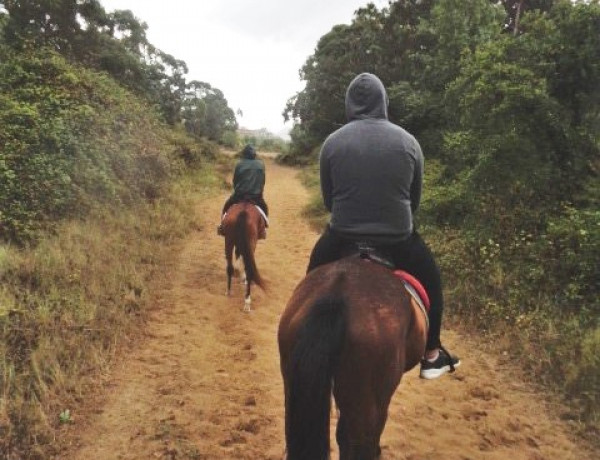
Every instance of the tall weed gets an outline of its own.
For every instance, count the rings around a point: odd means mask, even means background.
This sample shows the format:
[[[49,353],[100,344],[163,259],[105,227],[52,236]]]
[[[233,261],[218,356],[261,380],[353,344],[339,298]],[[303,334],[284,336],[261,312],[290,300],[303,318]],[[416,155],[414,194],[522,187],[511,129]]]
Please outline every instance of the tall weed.
[[[97,211],[87,220],[65,222],[57,226],[55,234],[41,239],[35,247],[25,248],[3,247],[0,254],[0,458],[45,458],[52,453],[52,441],[65,409],[73,408],[97,381],[100,372],[110,364],[119,346],[136,334],[149,309],[150,287],[165,281],[173,251],[181,239],[199,226],[193,205],[198,195],[208,198],[215,192],[218,182],[207,166],[197,174],[185,176],[175,183],[169,195],[149,203],[141,203],[134,207]]]

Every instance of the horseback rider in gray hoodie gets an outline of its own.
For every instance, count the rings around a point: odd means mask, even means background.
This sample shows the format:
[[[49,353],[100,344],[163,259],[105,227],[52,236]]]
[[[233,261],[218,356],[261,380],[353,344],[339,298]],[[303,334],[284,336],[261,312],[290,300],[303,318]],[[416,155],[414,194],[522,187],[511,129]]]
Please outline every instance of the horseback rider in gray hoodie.
[[[430,324],[425,356],[421,364],[420,377],[430,379],[437,378],[461,364],[441,346],[440,336],[443,305],[441,275],[432,253],[415,229],[413,217],[419,206],[423,181],[424,160],[420,145],[414,137],[402,128],[388,121],[388,98],[384,86],[378,77],[369,73],[362,73],[354,78],[347,89],[345,103],[348,123],[328,136],[320,151],[320,175],[322,196],[326,207],[331,213],[330,222],[311,253],[308,271],[341,258],[345,248],[357,242],[366,242],[375,247],[389,258],[396,268],[409,272],[423,284],[430,298],[431,306],[429,314]]]

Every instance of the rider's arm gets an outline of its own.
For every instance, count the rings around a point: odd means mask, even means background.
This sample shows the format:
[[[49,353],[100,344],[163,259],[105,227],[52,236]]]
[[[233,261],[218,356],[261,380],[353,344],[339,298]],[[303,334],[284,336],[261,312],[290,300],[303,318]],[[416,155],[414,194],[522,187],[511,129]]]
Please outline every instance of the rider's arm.
[[[420,146],[415,140],[415,162],[414,169],[413,180],[411,184],[410,194],[411,202],[411,209],[414,214],[416,212],[420,204],[422,189],[423,182],[424,164],[424,157]]]
[[[237,184],[238,184],[241,177],[241,162],[238,162],[235,167],[234,171],[233,182],[234,190]]]
[[[265,192],[264,191],[265,184],[266,180],[266,174],[264,162],[261,161],[261,166],[262,176],[260,180],[261,182],[261,193]]]
[[[329,161],[323,147],[320,154],[320,176],[321,190],[324,204],[327,210],[331,212],[332,204],[332,183],[330,173],[330,168]]]

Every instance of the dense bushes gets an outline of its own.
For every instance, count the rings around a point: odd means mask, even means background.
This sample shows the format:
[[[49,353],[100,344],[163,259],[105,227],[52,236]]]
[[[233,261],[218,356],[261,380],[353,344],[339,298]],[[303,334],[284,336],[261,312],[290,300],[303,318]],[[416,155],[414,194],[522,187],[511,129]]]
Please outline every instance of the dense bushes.
[[[6,49],[0,49],[0,137],[3,147],[0,163],[0,236],[6,240],[25,242],[36,237],[39,231],[66,217],[83,217],[96,206],[122,206],[160,197],[174,168],[178,169],[179,153],[168,141],[166,129],[152,109],[132,96],[107,76],[68,64],[62,57],[50,51],[16,54]]]
[[[389,91],[389,118],[409,130],[421,142],[426,158],[426,195],[418,219],[423,232],[434,244],[448,282],[449,308],[480,329],[500,337],[510,337],[507,348],[546,383],[560,390],[575,403],[574,416],[600,429],[600,317],[598,263],[600,252],[599,165],[600,151],[600,33],[600,3],[596,1],[519,2],[523,8],[513,8],[515,2],[490,2],[486,0],[405,1],[390,2],[389,7],[379,10],[372,5],[358,11],[351,25],[335,27],[323,37],[301,71],[306,87],[288,102],[286,114],[297,121],[286,161],[303,165],[316,159],[314,148],[343,120],[343,98],[347,84],[356,73],[368,71],[379,75]]]
[[[165,269],[173,245],[196,226],[189,198],[200,182],[208,192],[216,186],[209,164],[218,148],[206,140],[192,140],[182,127],[175,129],[164,124],[156,108],[130,94],[107,75],[73,65],[54,52],[46,50],[19,52],[0,47],[0,250],[0,458],[44,459],[50,456],[61,412],[81,402],[80,398],[97,383],[98,372],[109,363],[121,342],[134,333],[145,315],[149,286]]]

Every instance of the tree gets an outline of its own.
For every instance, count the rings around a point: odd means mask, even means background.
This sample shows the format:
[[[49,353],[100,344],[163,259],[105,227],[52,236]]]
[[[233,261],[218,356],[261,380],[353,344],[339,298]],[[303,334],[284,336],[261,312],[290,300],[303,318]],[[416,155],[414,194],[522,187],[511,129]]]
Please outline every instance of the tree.
[[[563,202],[574,203],[586,199],[592,183],[598,177],[593,165],[600,153],[600,133],[598,126],[600,91],[597,84],[600,79],[600,37],[592,32],[600,22],[600,8],[597,2],[573,5],[566,1],[557,3],[549,13],[529,12],[520,19],[525,31],[517,37],[509,35],[478,47],[475,53],[462,60],[459,77],[449,86],[444,103],[455,111],[457,122],[452,130],[445,133],[447,159],[455,178],[461,180],[467,192],[478,193],[480,203],[473,203],[473,214],[496,213],[503,207],[511,210],[512,220],[535,229],[543,228],[547,219]],[[496,206],[487,209],[481,202],[488,198],[493,200]]]
[[[526,12],[538,10],[537,11],[547,12],[551,10],[556,1],[557,0],[492,0],[492,3],[501,4],[504,8],[506,14],[504,26],[505,30],[515,36],[520,34],[522,32],[521,21]]]
[[[376,73],[387,87],[390,101],[389,116],[391,120],[404,126],[423,141],[423,146],[430,152],[439,152],[441,142],[440,131],[455,117],[446,113],[442,104],[444,89],[459,73],[461,56],[466,52],[473,52],[479,44],[492,39],[500,33],[501,9],[485,0],[447,0],[440,2],[416,0],[391,1],[389,7],[379,10],[372,4],[358,10],[350,25],[338,25],[320,39],[314,54],[310,56],[300,71],[300,78],[306,82],[305,88],[288,101],[283,115],[302,125],[302,143],[314,146],[323,140],[325,136],[345,122],[344,102],[346,86],[356,74],[366,71]]]
[[[386,12],[379,10],[371,4],[366,7],[358,10],[351,25],[337,25],[319,40],[314,54],[308,58],[300,71],[300,78],[306,82],[305,88],[287,101],[284,113],[285,120],[293,120],[302,124],[303,139],[314,145],[319,142],[328,134],[346,122],[344,104],[346,87],[358,73],[366,71],[377,73],[381,65],[383,54],[379,44],[379,40]]]
[[[8,42],[17,47],[38,46],[49,46],[65,55],[70,55],[75,52],[74,48],[76,44],[82,42],[81,37],[87,33],[84,24],[92,27],[104,25],[106,15],[98,0],[4,0],[0,5],[4,7],[8,13],[8,20],[4,33]]]
[[[187,86],[183,107],[182,116],[187,131],[191,134],[197,137],[206,137],[215,141],[221,141],[222,137],[225,132],[237,129],[237,122],[234,112],[229,106],[223,94],[219,89],[212,87],[209,83],[197,81],[191,81]]]
[[[174,124],[180,121],[181,106],[185,91],[186,64],[152,45],[146,37],[147,25],[137,19],[130,10],[119,10],[108,14],[97,0],[4,0],[3,5],[8,13],[3,33],[6,40],[14,49],[21,50],[31,48],[50,47],[64,56],[93,68],[106,71],[119,82],[157,105],[167,122]]]

